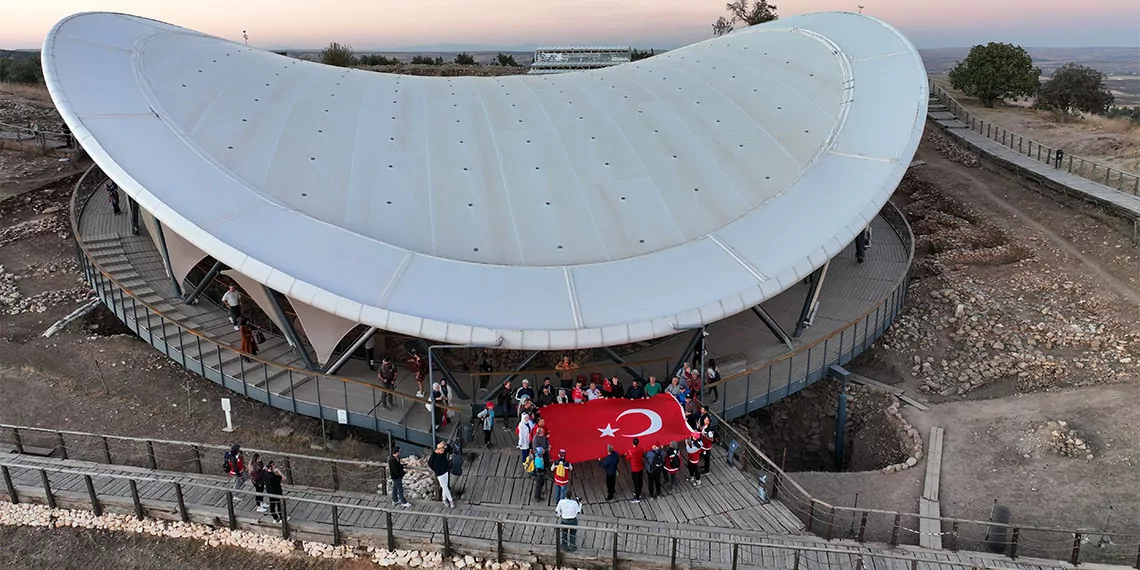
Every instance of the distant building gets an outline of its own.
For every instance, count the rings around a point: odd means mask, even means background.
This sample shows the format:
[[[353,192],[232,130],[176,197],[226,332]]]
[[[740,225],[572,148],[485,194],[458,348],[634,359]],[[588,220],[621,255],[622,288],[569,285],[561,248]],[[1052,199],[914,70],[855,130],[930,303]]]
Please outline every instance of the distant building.
[[[628,46],[624,47],[616,46],[564,46],[560,47],[546,47],[535,49],[533,61],[528,73],[534,75],[560,73],[583,70],[598,69],[632,61],[632,48]]]

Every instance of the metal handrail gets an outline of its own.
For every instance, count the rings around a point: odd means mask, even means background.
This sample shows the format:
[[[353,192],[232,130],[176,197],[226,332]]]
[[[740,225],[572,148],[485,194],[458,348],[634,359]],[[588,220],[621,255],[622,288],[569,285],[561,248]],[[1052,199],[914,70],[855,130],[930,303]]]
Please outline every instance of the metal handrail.
[[[485,516],[454,514],[446,512],[410,511],[381,506],[352,504],[347,496],[342,503],[319,499],[270,494],[253,490],[225,488],[226,492],[236,496],[279,498],[283,504],[300,503],[343,509],[382,513],[390,521],[390,515],[426,517],[443,520],[444,548],[450,548],[451,538],[447,521],[492,522],[495,536],[481,537],[496,542],[501,554],[503,541],[501,529],[505,526],[515,526],[602,533],[610,536],[612,562],[618,562],[618,536],[627,536],[670,540],[675,546],[678,542],[698,540],[702,543],[731,548],[735,553],[741,548],[767,548],[795,553],[812,552],[852,556],[860,559],[864,558],[905,561],[910,562],[912,568],[921,563],[979,570],[1005,570],[1004,566],[980,564],[976,561],[962,562],[883,552],[869,547],[847,546],[835,548],[813,545],[796,545],[758,540],[748,536],[740,536],[735,540],[713,536],[691,537],[669,532],[654,532],[603,526],[573,526],[554,523],[506,518],[491,519]],[[6,476],[9,469],[68,474],[74,476],[166,484],[179,488],[192,488],[217,491],[219,486],[152,477],[103,473],[0,461]],[[402,531],[389,523],[375,530],[387,530],[391,548],[394,534]],[[143,501],[135,494],[133,498],[138,516],[144,516]],[[311,524],[333,527],[334,543],[338,533],[335,525],[306,521]],[[231,526],[236,527],[236,518],[231,508],[229,516]],[[92,490],[92,502],[97,501],[98,493]],[[288,525],[283,525],[282,532],[288,537]],[[733,534],[725,529],[716,529],[722,534]],[[675,555],[671,567],[678,568]],[[285,507],[282,512],[289,513],[289,508]],[[645,554],[625,552],[636,556]],[[780,537],[784,541],[794,537]],[[18,497],[9,497],[14,503]],[[179,492],[183,498],[189,495]]]
[[[240,354],[252,360],[278,369],[297,373],[304,376],[321,377],[367,387],[377,391],[422,404],[430,404],[430,400],[405,394],[373,384],[352,378],[325,374],[321,372],[299,368],[263,359],[255,355],[243,353],[236,347],[213,339],[204,332],[183,324],[176,319],[170,317],[141,299],[128,287],[102,268],[98,262],[94,260],[80,236],[78,227],[82,213],[94,192],[83,199],[82,204],[78,204],[79,190],[86,181],[87,177],[98,165],[92,164],[84,173],[76,184],[76,189],[73,193],[71,203],[71,223],[73,233],[76,237],[76,243],[91,265],[113,284],[149,310],[179,326],[182,330],[207,342]],[[461,413],[463,408],[448,406],[438,406],[454,412]]]
[[[1050,166],[1121,191],[1135,195],[1140,195],[1140,175],[1114,168],[1104,164],[1065,152],[1062,158],[1056,154],[1062,150],[1012,132],[991,121],[980,119],[960,103],[935,81],[931,80],[930,93],[941,101],[949,111],[961,120],[968,128],[1005,147]],[[1132,180],[1131,188],[1127,188],[1125,182],[1126,177]],[[1104,174],[1103,178],[1097,176],[1098,169],[1103,169]],[[1117,185],[1112,184],[1113,172],[1117,173],[1116,180]]]

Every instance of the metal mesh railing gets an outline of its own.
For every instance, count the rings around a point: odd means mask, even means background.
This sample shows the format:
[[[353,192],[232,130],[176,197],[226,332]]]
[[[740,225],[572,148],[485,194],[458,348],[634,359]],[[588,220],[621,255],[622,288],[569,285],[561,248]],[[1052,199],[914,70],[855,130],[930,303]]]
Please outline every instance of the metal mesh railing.
[[[1049,146],[1010,131],[992,122],[979,118],[962,105],[937,84],[932,82],[930,93],[941,101],[947,109],[972,130],[1022,155],[1053,167],[1132,195],[1140,195],[1140,176],[1111,167]]]

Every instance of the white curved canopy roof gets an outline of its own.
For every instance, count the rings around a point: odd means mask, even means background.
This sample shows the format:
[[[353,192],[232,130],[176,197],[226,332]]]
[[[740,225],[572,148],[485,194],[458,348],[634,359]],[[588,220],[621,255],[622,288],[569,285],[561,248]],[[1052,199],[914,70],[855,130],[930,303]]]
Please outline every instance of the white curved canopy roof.
[[[848,13],[807,14],[741,30],[638,62],[567,75],[445,78],[400,76],[342,69],[291,59],[162,23],[120,14],[84,13],[60,21],[44,41],[44,72],[53,100],[82,145],[105,172],[161,222],[207,253],[253,279],[318,308],[382,329],[453,343],[483,343],[530,349],[584,348],[643,340],[724,318],[778,294],[838,253],[884,204],[908,167],[923,129],[927,94],[925,70],[914,47],[896,30],[874,18]]]

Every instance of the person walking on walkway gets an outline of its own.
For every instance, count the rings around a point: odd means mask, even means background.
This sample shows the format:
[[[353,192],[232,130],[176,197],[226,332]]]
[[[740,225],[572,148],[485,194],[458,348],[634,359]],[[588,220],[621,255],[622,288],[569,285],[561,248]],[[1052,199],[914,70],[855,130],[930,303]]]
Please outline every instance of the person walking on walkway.
[[[262,513],[267,512],[268,508],[267,502],[262,494],[265,490],[265,481],[264,477],[265,471],[265,466],[258,453],[254,453],[248,468],[248,471],[255,490],[255,500],[257,512]]]
[[[665,451],[664,466],[666,482],[671,493],[675,490],[676,479],[681,463],[681,457],[677,447],[676,441],[670,443],[669,448]]]
[[[498,413],[502,415],[504,428],[506,430],[511,430],[509,425],[511,415],[510,413],[513,407],[513,393],[510,380],[505,380],[499,391],[496,395],[496,401],[499,408]]]
[[[395,446],[388,461],[388,472],[392,482],[392,495],[393,505],[407,508],[412,506],[406,499],[403,481],[405,474],[405,469],[400,458],[401,447]]]
[[[545,449],[542,447],[535,447],[533,456],[534,468],[533,474],[534,478],[534,497],[537,502],[543,499],[543,491],[545,484],[546,466],[547,464],[544,455]]]
[[[560,501],[566,497],[570,478],[570,473],[574,467],[571,464],[566,458],[566,450],[560,450],[558,458],[553,464],[551,470],[554,481],[555,500]]]
[[[427,364],[423,356],[419,354],[418,350],[413,348],[410,352],[410,356],[406,363],[407,369],[414,374],[414,377],[417,384],[417,390],[416,397],[421,398],[425,396],[424,388],[424,384],[427,374]]]
[[[385,409],[391,409],[394,404],[394,394],[390,391],[394,391],[396,387],[397,372],[397,368],[388,356],[385,356],[380,365],[378,373],[378,379],[382,387],[389,391],[381,392],[381,403]]]
[[[239,445],[234,444],[224,457],[224,468],[230,478],[230,487],[236,490],[241,489],[245,482],[247,476],[244,455]]]
[[[241,315],[240,296],[235,286],[231,285],[221,299],[223,306],[227,308],[230,322],[233,326],[235,331],[239,331],[239,322]]]
[[[688,481],[695,486],[701,486],[700,471],[701,448],[700,441],[700,434],[697,432],[693,432],[688,440],[686,440],[685,445],[688,461]]]
[[[578,527],[577,517],[581,513],[582,509],[580,498],[570,498],[566,497],[559,500],[556,505],[555,512],[559,519],[559,524],[567,526]],[[572,552],[576,550],[577,532],[577,528],[559,529],[559,540],[562,547],[567,551]]]
[[[649,485],[649,498],[658,498],[662,493],[662,486],[661,484],[664,461],[663,452],[659,443],[654,443],[649,451],[645,455],[645,470],[647,474]]]
[[[531,448],[531,443],[533,424],[531,423],[529,414],[523,414],[517,428],[518,441],[517,446],[520,451],[520,460],[525,462]]]
[[[267,466],[264,476],[265,480],[265,492],[269,495],[269,511],[274,521],[279,523],[283,520],[282,511],[282,502],[283,488],[282,484],[284,477],[280,470],[276,465],[274,461],[270,461]]]
[[[436,445],[434,453],[429,457],[428,464],[436,477],[441,489],[441,502],[450,508],[454,508],[454,504],[450,489],[450,473],[452,462],[448,452],[448,442],[442,441]]]
[[[484,410],[480,411],[477,417],[482,421],[482,426],[484,438],[484,444],[487,449],[492,448],[491,441],[492,433],[494,428],[495,414],[494,408],[495,406],[493,402],[488,401],[485,406]]]
[[[625,453],[625,458],[629,464],[633,483],[633,497],[631,502],[636,503],[640,502],[642,495],[642,491],[644,476],[644,452],[640,446],[639,438],[632,439],[632,447]]]
[[[112,207],[113,213],[115,215],[121,214],[120,201],[120,197],[117,186],[112,182],[107,186],[107,191],[109,195],[109,201]]]
[[[616,482],[616,476],[619,464],[620,456],[615,450],[612,445],[607,445],[607,455],[602,459],[599,462],[605,474],[606,490],[606,501],[612,501],[614,498]]]
[[[716,402],[719,398],[719,388],[716,383],[720,380],[720,374],[715,359],[709,359],[707,365],[705,373],[707,393],[712,396],[711,402]]]
[[[701,444],[703,461],[703,465],[701,472],[706,474],[710,472],[711,455],[715,438],[715,432],[711,426],[710,422],[706,421],[701,435]]]
[[[240,351],[242,360],[247,362],[251,361],[250,356],[256,356],[258,352],[258,348],[253,326],[247,319],[239,318]]]

